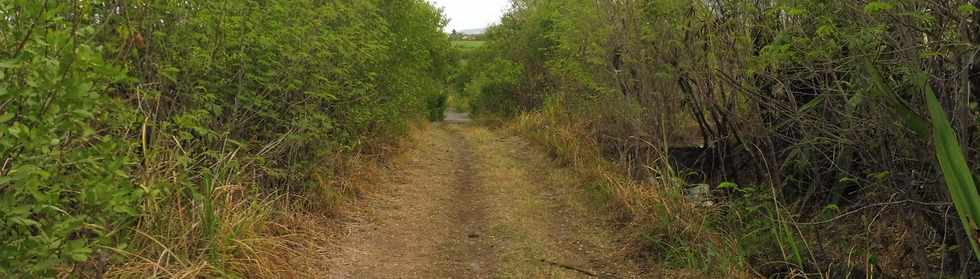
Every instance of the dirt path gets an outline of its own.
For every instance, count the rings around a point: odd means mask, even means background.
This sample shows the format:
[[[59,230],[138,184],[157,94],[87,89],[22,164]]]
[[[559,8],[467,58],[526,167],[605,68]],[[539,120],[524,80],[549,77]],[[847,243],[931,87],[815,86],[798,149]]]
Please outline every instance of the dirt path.
[[[504,136],[468,123],[463,115],[453,115],[457,121],[433,125],[420,140],[416,147],[399,158],[393,170],[384,177],[386,191],[374,194],[366,199],[365,209],[348,228],[341,245],[338,257],[334,259],[330,278],[622,278],[637,277],[629,270],[636,270],[624,260],[606,256],[615,254],[611,233],[599,226],[602,222],[590,214],[585,194],[575,190],[576,180],[571,172],[557,167],[519,138]]]

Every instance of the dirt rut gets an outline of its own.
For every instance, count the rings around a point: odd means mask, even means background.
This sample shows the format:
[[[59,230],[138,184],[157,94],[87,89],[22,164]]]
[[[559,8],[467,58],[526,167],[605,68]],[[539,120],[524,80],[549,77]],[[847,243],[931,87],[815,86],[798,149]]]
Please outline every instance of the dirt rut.
[[[542,154],[517,137],[502,135],[464,121],[435,125],[426,131],[415,147],[398,159],[392,170],[385,175],[383,190],[365,198],[362,210],[347,227],[328,278],[629,278],[638,276],[634,265],[617,256],[613,235],[594,214],[580,181],[568,170],[557,167]]]

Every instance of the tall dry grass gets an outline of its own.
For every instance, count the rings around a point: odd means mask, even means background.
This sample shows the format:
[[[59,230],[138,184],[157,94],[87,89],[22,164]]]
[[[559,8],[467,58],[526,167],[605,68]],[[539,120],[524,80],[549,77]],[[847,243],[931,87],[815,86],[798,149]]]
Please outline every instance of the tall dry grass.
[[[116,255],[103,255],[87,264],[88,272],[64,272],[62,277],[97,277],[103,271],[106,278],[221,278],[236,277],[259,278],[319,278],[328,272],[330,258],[334,253],[343,217],[354,207],[353,203],[364,194],[374,190],[378,175],[388,159],[411,145],[420,131],[429,128],[424,122],[415,122],[410,129],[409,136],[389,141],[370,144],[371,148],[352,153],[336,153],[326,158],[311,176],[315,185],[301,192],[289,193],[264,193],[255,180],[245,175],[230,176],[215,182],[209,195],[209,203],[197,198],[174,194],[159,198],[148,198],[142,205],[142,214],[130,233],[120,234],[133,236],[131,247],[105,247]],[[145,185],[167,185],[158,181],[171,178],[176,174],[161,165],[158,169],[149,169]],[[107,262],[110,257],[122,257],[122,262]],[[211,232],[207,227],[208,221],[216,225]]]
[[[665,274],[685,278],[715,277],[721,274],[734,278],[750,278],[745,264],[736,261],[737,239],[714,229],[708,224],[713,209],[704,208],[686,200],[680,190],[685,182],[678,178],[667,162],[666,151],[662,153],[647,166],[656,175],[646,181],[634,180],[628,173],[629,167],[603,159],[595,134],[585,121],[567,121],[544,112],[540,113],[525,113],[502,125],[507,129],[523,136],[544,148],[559,161],[570,166],[588,182],[587,187],[598,207],[614,221],[615,225],[624,228],[624,252],[634,257],[647,260],[650,264],[659,265],[669,270]],[[700,270],[681,267],[700,267]],[[671,261],[679,262],[672,267]]]

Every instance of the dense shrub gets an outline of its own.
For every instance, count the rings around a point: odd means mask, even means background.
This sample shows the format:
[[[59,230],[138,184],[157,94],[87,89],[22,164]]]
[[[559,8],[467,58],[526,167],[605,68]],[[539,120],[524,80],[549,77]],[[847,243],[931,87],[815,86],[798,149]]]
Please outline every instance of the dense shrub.
[[[48,276],[99,255],[99,269],[105,269],[105,257],[115,251],[156,253],[154,241],[189,240],[163,249],[190,259],[205,258],[220,270],[222,251],[215,251],[220,231],[213,196],[219,186],[231,183],[260,186],[246,191],[253,194],[283,192],[301,194],[312,185],[309,175],[318,168],[330,168],[332,154],[356,152],[367,146],[396,138],[405,132],[407,121],[426,115],[426,101],[445,91],[450,49],[440,12],[422,0],[373,0],[339,1],[289,0],[265,1],[101,1],[12,1],[0,1],[0,177],[0,277]],[[191,210],[184,224],[201,224],[175,228],[171,211]],[[153,237],[145,243],[133,242],[133,225]]]
[[[724,205],[706,226],[731,236],[741,259],[765,275],[819,272],[828,275],[862,271],[900,277],[914,277],[937,272],[976,274],[978,266],[946,191],[933,148],[921,121],[926,115],[924,87],[934,88],[951,119],[964,154],[975,171],[980,163],[977,95],[980,73],[975,57],[980,30],[976,1],[826,1],[658,0],[597,2],[580,0],[520,0],[499,26],[490,29],[483,55],[465,76],[491,75],[495,61],[508,61],[520,69],[516,82],[500,92],[491,89],[477,105],[486,110],[500,110],[492,105],[513,101],[525,112],[545,111],[557,133],[558,126],[587,127],[583,141],[597,143],[604,157],[621,163],[625,173],[638,179],[657,178],[667,174],[684,175],[690,183],[741,185],[712,190]],[[726,257],[716,251],[699,253],[703,257]],[[661,161],[674,160],[677,173]],[[694,156],[667,157],[693,150]],[[929,77],[925,84],[916,81],[923,73]],[[473,77],[467,87],[481,82]]]
[[[467,83],[464,92],[471,97],[470,102],[472,112],[477,113],[481,113],[485,112],[503,115],[514,115],[519,107],[517,97],[511,94],[516,88],[520,72],[520,68],[515,64],[509,61],[503,60],[493,61],[478,75]]]
[[[445,118],[445,114],[447,107],[448,95],[438,95],[436,96],[432,96],[428,98],[426,104],[427,116],[430,121],[440,121]]]

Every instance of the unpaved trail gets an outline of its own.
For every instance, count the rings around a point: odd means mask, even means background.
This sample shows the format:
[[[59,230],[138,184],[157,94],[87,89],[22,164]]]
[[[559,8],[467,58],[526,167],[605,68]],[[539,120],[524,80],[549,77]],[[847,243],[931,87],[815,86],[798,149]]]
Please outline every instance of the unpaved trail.
[[[383,177],[382,190],[367,197],[355,219],[346,229],[328,278],[637,278],[634,266],[616,256],[613,236],[591,212],[586,195],[576,189],[583,189],[571,171],[557,167],[542,154],[517,137],[502,135],[469,123],[464,115],[453,115],[454,121],[436,124],[425,131],[414,148],[397,159],[392,170]]]

